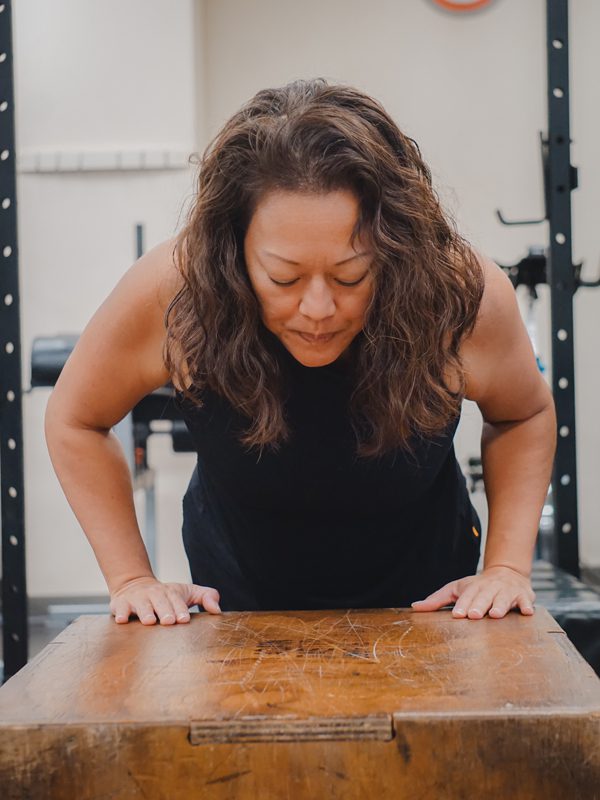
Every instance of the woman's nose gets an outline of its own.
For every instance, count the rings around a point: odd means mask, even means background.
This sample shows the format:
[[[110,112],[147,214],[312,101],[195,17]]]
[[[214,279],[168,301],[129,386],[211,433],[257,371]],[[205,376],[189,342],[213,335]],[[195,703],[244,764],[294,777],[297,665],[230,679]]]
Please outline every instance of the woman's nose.
[[[319,320],[333,316],[336,309],[333,294],[324,280],[314,280],[310,282],[302,296],[299,307],[300,313],[310,319]]]

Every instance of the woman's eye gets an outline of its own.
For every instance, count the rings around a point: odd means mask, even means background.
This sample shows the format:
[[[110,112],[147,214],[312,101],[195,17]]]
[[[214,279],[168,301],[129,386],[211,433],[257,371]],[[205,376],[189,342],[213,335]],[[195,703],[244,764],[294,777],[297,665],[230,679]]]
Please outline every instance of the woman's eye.
[[[365,273],[362,277],[354,281],[343,281],[339,279],[336,279],[336,282],[340,285],[347,287],[355,286],[361,283],[366,277],[368,273]],[[283,281],[274,279],[275,278],[270,277],[270,280],[276,285],[285,287],[290,286],[296,283],[300,279],[298,278],[287,281]]]
[[[337,281],[340,285],[345,286],[355,286],[361,283],[366,277],[367,273],[365,273],[362,277],[356,280],[351,282],[339,280]]]
[[[294,279],[289,281],[280,281],[273,279],[275,278],[270,278],[273,283],[280,286],[289,286],[297,282],[298,279]]]

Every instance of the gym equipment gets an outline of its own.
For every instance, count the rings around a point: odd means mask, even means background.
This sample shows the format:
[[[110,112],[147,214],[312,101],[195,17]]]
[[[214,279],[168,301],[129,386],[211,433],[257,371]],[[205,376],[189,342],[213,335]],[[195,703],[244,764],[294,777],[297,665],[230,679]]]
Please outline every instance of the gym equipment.
[[[12,48],[12,13],[10,0],[4,0],[0,5],[0,96],[0,231],[0,250],[2,261],[0,272],[0,436],[0,494],[2,545],[2,594],[4,675],[11,675],[26,663],[28,655],[27,593],[25,564],[24,479],[23,454],[20,301],[18,267],[18,254],[13,77]]]
[[[184,625],[146,627],[136,620],[118,626],[108,617],[81,616],[0,690],[0,795],[7,800],[26,797],[30,800],[77,796],[78,800],[128,796],[228,798],[292,797],[296,800],[330,797],[417,797],[424,798],[487,796],[532,800],[560,797],[591,800],[600,786],[600,682],[544,608],[527,617],[513,612],[503,619],[453,620],[450,610],[417,613],[406,609],[199,613]]]

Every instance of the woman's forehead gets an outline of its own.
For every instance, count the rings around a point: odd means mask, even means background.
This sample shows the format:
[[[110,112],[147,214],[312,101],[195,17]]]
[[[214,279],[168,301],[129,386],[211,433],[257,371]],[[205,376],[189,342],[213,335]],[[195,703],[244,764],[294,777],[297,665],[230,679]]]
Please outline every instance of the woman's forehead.
[[[351,241],[359,216],[359,203],[355,195],[346,189],[326,193],[272,192],[265,196],[256,209],[247,231],[250,246],[275,253],[291,260],[298,260],[290,249],[298,254],[316,247],[345,248],[352,250]]]

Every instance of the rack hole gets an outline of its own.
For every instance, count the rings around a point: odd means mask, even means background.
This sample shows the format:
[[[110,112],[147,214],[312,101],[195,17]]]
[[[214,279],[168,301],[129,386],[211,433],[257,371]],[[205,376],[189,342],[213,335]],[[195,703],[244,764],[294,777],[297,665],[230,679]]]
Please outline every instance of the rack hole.
[[[7,354],[12,354],[14,351],[14,344],[11,342],[7,342],[5,346],[5,350]]]
[[[564,233],[560,232],[555,235],[555,241],[559,244],[563,245],[566,241],[566,237]]]
[[[560,99],[564,97],[564,93],[563,89],[559,87],[555,87],[552,92],[554,97]]]
[[[12,438],[11,437],[8,441],[8,448],[11,450],[15,450],[16,448],[16,441]]]
[[[12,255],[12,247],[8,245],[3,248],[3,255],[6,259]]]
[[[557,332],[557,338],[561,341],[566,341],[568,337],[568,332],[564,329],[559,329]]]
[[[11,636],[12,639],[17,642],[20,641],[20,638],[18,634],[14,633],[12,633]]]
[[[564,425],[560,427],[559,432],[560,436],[564,438],[568,436],[570,432],[570,430],[568,426]]]
[[[13,301],[13,297],[11,294],[7,294],[6,296],[5,294],[4,301],[5,305],[9,306],[12,305]]]
[[[10,588],[13,593],[16,594],[19,592],[19,587],[15,584],[10,584]]]
[[[4,51],[3,53],[0,53],[0,63],[2,63],[6,61],[7,55]]]
[[[568,379],[564,377],[560,377],[558,381],[558,385],[560,389],[565,389],[568,387],[569,383]]]
[[[0,112],[3,112],[7,110],[8,106],[8,105],[7,101],[2,101],[0,104]]]
[[[0,152],[0,160],[5,161],[9,158],[10,152],[8,149],[5,149]]]
[[[558,193],[564,193],[565,191],[565,186],[563,185],[557,185],[556,189]]]
[[[561,476],[560,481],[561,485],[565,486],[569,485],[571,480],[570,475],[566,474],[565,474]]]
[[[564,44],[563,40],[562,40],[558,38],[552,40],[552,46],[556,49],[562,49]]]
[[[6,396],[8,402],[14,402],[16,396],[15,395],[14,391],[10,390],[8,390]]]
[[[16,488],[11,486],[8,490],[8,493],[11,498],[16,498],[18,493],[17,492]]]
[[[569,523],[564,523],[561,529],[563,533],[570,533],[572,530],[572,525]]]
[[[18,545],[18,539],[15,535],[11,535],[9,538],[9,541],[11,545],[16,546]]]
[[[10,198],[6,197],[7,198],[3,198],[2,203],[2,208],[5,210],[9,208],[11,204],[11,202]]]

